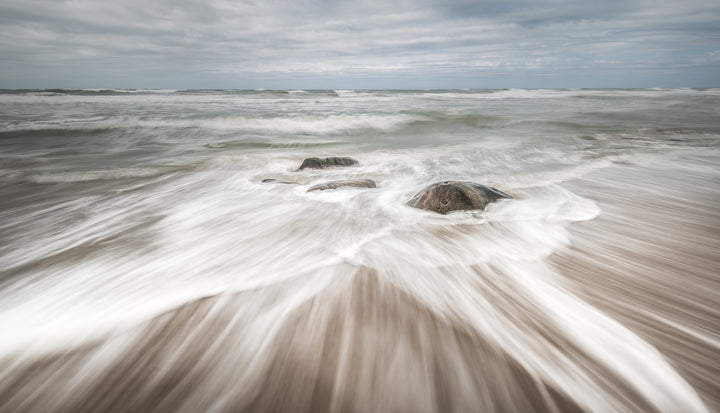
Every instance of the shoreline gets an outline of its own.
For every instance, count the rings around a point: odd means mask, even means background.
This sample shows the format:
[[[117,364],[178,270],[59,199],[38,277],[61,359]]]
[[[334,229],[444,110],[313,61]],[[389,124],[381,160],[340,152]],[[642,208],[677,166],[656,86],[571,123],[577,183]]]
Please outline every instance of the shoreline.
[[[657,165],[648,167],[620,165],[593,172],[587,176],[567,182],[566,186],[578,195],[595,200],[603,211],[597,218],[568,226],[571,242],[570,247],[551,256],[549,261],[554,268],[568,280],[571,291],[593,306],[616,320],[656,348],[698,393],[710,411],[720,411],[720,273],[720,207],[720,171],[710,157],[703,172],[680,166]]]
[[[360,261],[324,266],[257,289],[190,300],[133,327],[89,341],[80,341],[44,354],[28,352],[0,360],[5,381],[0,384],[0,410],[91,411],[194,411],[211,408],[251,411],[379,410],[458,411],[481,408],[487,411],[666,411],[683,406],[687,411],[703,411],[699,396],[709,411],[720,411],[718,349],[720,334],[718,309],[720,225],[720,172],[711,156],[644,165],[613,164],[557,185],[596,203],[603,212],[588,221],[558,223],[558,237],[567,232],[569,240],[547,257],[479,259],[477,246],[468,249],[467,262],[429,264],[417,275],[407,268],[393,269],[399,258],[380,247],[377,264]],[[444,228],[430,244],[418,244],[417,251],[429,246],[452,253],[477,238],[512,235],[512,223],[492,222],[488,225]],[[469,231],[452,245],[454,230]]]

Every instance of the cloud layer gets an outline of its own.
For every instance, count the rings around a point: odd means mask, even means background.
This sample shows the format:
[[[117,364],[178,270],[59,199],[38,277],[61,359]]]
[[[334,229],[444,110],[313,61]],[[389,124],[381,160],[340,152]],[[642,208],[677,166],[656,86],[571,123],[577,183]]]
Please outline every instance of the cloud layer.
[[[221,0],[68,0],[6,0],[0,4],[0,87],[103,87],[244,88],[267,87],[287,88],[524,87],[579,87],[720,86],[720,4],[716,0],[654,1],[605,0],[601,1],[546,0],[542,1],[434,0],[256,0],[239,1]]]

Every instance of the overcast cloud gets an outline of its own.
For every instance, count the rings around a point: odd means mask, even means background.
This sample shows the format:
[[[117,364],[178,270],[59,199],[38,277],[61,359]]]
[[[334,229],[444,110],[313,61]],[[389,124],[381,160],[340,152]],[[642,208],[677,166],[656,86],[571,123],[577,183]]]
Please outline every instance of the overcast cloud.
[[[557,0],[532,1],[444,0],[267,0],[263,1],[197,0],[3,0],[0,4],[0,88],[69,88],[116,87],[137,88],[493,88],[518,87],[720,87],[720,1],[714,0],[605,0],[583,1]]]

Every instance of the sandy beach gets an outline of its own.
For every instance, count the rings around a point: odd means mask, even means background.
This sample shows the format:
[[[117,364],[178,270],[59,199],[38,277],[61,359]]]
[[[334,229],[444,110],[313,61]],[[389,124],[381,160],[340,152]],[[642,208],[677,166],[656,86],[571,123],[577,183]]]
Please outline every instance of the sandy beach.
[[[508,329],[525,329],[512,334],[521,341],[528,334],[542,357],[557,359],[555,368],[567,368],[542,378],[549,371],[513,358],[510,343],[501,343],[454,313],[418,301],[403,284],[370,266],[345,264],[329,266],[283,283],[237,294],[222,294],[191,302],[141,325],[54,354],[16,354],[2,361],[3,379],[0,388],[0,411],[116,412],[129,411],[421,411],[651,411],[704,410],[693,395],[696,391],[709,411],[719,411],[718,322],[718,273],[720,174],[713,159],[703,159],[704,171],[682,167],[618,165],[567,183],[573,191],[596,201],[603,211],[596,219],[568,225],[569,245],[536,265],[538,277],[551,277],[565,290],[627,329],[628,348],[641,339],[648,343],[637,351],[650,358],[645,365],[629,353],[630,368],[658,368],[658,360],[665,360],[673,377],[658,378],[658,383],[628,381],[634,377],[650,381],[653,371],[622,372],[619,366],[605,365],[536,303],[524,301],[510,274],[513,269],[474,264],[462,269],[449,266],[434,269],[436,276],[451,277],[473,275],[464,281],[484,295]]]
[[[694,388],[703,399],[710,411],[720,411],[720,363],[717,358],[720,345],[720,223],[720,178],[717,159],[701,159],[702,170],[688,168],[681,163],[677,165],[657,164],[648,169],[626,166],[618,166],[568,184],[576,193],[596,199],[603,212],[597,219],[576,224],[570,227],[572,241],[569,249],[552,257],[552,264],[572,283],[570,288],[590,304],[614,318],[654,346]]]

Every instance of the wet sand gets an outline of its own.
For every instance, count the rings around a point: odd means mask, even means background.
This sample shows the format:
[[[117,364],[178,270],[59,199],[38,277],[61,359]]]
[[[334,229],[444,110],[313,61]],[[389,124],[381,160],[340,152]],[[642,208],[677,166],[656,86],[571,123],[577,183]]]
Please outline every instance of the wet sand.
[[[704,411],[695,392],[710,411],[720,411],[720,275],[720,207],[720,173],[711,160],[703,160],[700,168],[617,165],[564,184],[574,192],[598,203],[603,213],[594,220],[567,225],[570,245],[542,261],[519,263],[525,274],[534,272],[541,284],[526,285],[513,264],[460,264],[434,268],[431,276],[449,287],[434,302],[420,285],[409,286],[382,268],[346,263],[319,268],[287,281],[240,293],[215,295],[186,304],[142,324],[49,355],[19,350],[0,359],[0,412],[35,412],[360,411],[484,411],[488,412],[657,411]],[[533,294],[533,289],[550,289],[552,299],[579,303],[576,314],[557,314]]]
[[[627,166],[614,167],[567,184],[574,193],[594,199],[604,212],[597,218],[570,226],[572,247],[552,257],[553,265],[571,281],[570,288],[589,303],[620,322],[656,348],[698,392],[710,411],[720,411],[720,169],[715,161],[702,159],[703,170],[656,165],[649,169]]]

